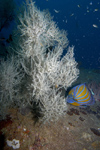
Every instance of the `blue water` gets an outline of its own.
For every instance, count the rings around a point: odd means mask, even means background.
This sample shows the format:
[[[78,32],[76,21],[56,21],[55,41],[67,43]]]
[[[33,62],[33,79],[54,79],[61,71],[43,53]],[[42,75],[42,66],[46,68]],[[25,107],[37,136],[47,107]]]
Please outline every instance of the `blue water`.
[[[92,68],[99,69],[100,67],[100,1],[98,0],[92,0],[94,1],[86,0],[47,0],[49,1],[43,0],[36,0],[36,4],[41,10],[44,9],[49,9],[50,12],[53,17],[54,15],[54,19],[58,24],[59,28],[62,29],[67,30],[69,42],[70,42],[70,45],[74,45],[75,47],[75,56],[76,60],[80,63],[82,67],[87,68]],[[98,27],[93,27],[93,25],[94,24]],[[57,14],[55,11],[55,10],[59,11]]]
[[[81,67],[88,68],[100,69],[100,1],[98,0],[92,0],[94,1],[86,0],[36,0],[36,4],[39,9],[40,7],[40,10],[47,9],[50,11],[51,15],[51,16],[55,17],[53,19],[58,25],[60,29],[62,29],[67,30],[70,47],[72,45],[76,46],[75,47],[75,57],[76,61],[78,61]],[[18,4],[21,3],[21,0],[16,0]],[[95,25],[95,27],[92,26]]]

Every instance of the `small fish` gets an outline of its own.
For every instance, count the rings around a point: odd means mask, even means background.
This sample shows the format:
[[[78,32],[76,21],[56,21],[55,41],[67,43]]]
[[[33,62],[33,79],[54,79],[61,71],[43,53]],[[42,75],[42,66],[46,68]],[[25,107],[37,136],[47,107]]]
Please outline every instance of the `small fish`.
[[[88,88],[85,83],[83,84],[79,84],[81,85],[76,86],[69,91],[66,101],[71,104],[75,106],[82,106],[93,105],[95,103],[95,99],[94,99],[92,94],[90,90]]]
[[[90,5],[92,5],[93,4],[91,0]]]
[[[54,8],[55,13],[59,13],[59,11],[55,9]]]
[[[99,27],[95,24],[93,24],[94,29],[95,28],[97,28]]]
[[[78,5],[76,6],[80,8],[82,6]]]
[[[64,22],[67,23],[67,20]]]
[[[98,11],[98,9],[94,9],[94,12]]]
[[[89,10],[86,11],[89,13]]]
[[[74,13],[73,13],[69,16],[74,16]]]
[[[55,85],[55,88],[58,88],[58,85]]]

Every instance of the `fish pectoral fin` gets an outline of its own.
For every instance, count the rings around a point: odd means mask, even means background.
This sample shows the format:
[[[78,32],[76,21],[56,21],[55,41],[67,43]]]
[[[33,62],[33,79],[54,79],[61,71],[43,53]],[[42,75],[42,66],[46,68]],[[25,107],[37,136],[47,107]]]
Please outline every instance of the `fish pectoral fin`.
[[[68,103],[73,103],[77,101],[72,98],[71,98],[66,100]]]
[[[80,106],[80,105],[77,101],[72,98],[68,99],[70,98],[66,99],[67,103],[71,104],[75,106]]]

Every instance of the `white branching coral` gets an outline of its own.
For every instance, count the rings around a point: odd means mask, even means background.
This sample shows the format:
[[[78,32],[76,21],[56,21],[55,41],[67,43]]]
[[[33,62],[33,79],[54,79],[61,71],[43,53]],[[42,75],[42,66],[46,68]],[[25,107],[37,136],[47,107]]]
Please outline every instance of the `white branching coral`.
[[[21,69],[19,68],[20,64],[18,60],[17,61],[16,57],[12,56],[12,57],[7,59],[7,61],[1,61],[0,68],[0,109],[1,107],[0,111],[0,115],[1,119],[6,117],[7,110],[14,102],[18,95],[19,91],[19,85],[21,82],[23,75],[21,73]]]
[[[34,104],[35,103],[39,109],[40,113],[43,115],[42,120],[44,122],[58,119],[61,115],[62,116],[67,109],[67,105],[65,101],[65,95],[62,94],[62,91],[63,87],[66,91],[68,87],[72,85],[72,84],[78,77],[79,71],[77,68],[77,62],[75,61],[74,54],[74,47],[68,47],[67,49],[68,44],[67,33],[63,30],[59,30],[59,29],[56,24],[52,19],[49,12],[45,11],[41,12],[43,11],[38,10],[32,1],[28,1],[25,5],[19,14],[19,16],[17,22],[17,30],[15,30],[14,35],[15,33],[14,39],[12,44],[12,48],[18,53],[21,54],[20,58],[21,68],[22,66],[24,72],[30,79],[29,83],[27,87],[27,92],[29,92],[30,96],[27,100],[29,104]],[[66,48],[66,52],[65,56],[63,56],[63,52]]]
[[[74,58],[73,55],[74,54],[73,51],[74,48],[69,47],[67,54],[60,60],[60,53],[58,54],[59,53],[54,54],[54,52],[49,53],[47,57],[44,60],[44,61],[43,65],[41,61],[40,60],[36,66],[36,70],[34,69],[32,76],[32,82],[31,86],[33,90],[33,92],[32,94],[36,103],[40,102],[41,113],[44,113],[43,122],[54,119],[58,119],[61,115],[63,115],[66,110],[67,110],[67,106],[65,100],[64,94],[62,97],[60,90],[64,87],[66,91],[68,87],[72,85],[72,84],[77,78],[79,73],[77,68],[76,67],[77,63],[76,63]]]
[[[21,36],[22,37],[18,39],[17,34],[15,37],[15,42],[19,40],[20,44],[19,43],[17,51],[23,51],[24,55],[25,55],[28,57],[30,57],[40,55],[40,56],[44,54],[42,53],[45,53],[47,49],[54,46],[58,46],[64,48],[68,45],[68,40],[66,35],[67,35],[65,31],[63,30],[59,30],[59,29],[56,24],[52,19],[49,12],[47,11],[43,11],[43,12],[39,10],[35,7],[34,2],[29,2],[31,3],[28,3],[24,6],[23,7],[21,11],[20,9],[19,17],[18,17],[19,19],[17,23],[18,23],[18,28],[19,32],[17,32],[19,36]],[[34,52],[33,50],[34,48]]]

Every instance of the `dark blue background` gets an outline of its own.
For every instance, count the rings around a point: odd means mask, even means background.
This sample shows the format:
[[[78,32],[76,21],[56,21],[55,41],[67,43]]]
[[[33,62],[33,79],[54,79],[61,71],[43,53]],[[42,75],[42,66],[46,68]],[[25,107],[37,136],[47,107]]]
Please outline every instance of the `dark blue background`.
[[[36,6],[41,10],[45,9],[49,9],[49,10],[51,14],[54,18],[53,20],[57,23],[60,29],[62,29],[67,30],[70,47],[72,45],[76,46],[75,47],[75,55],[76,61],[78,61],[81,65],[81,67],[87,68],[100,69],[100,4],[99,0],[92,0],[94,1],[86,0],[42,0],[36,0]],[[19,5],[21,2],[21,0],[16,0]],[[93,23],[97,25],[97,28],[93,27]],[[59,13],[56,13],[55,10],[59,11]],[[97,11],[94,10],[97,9]]]

